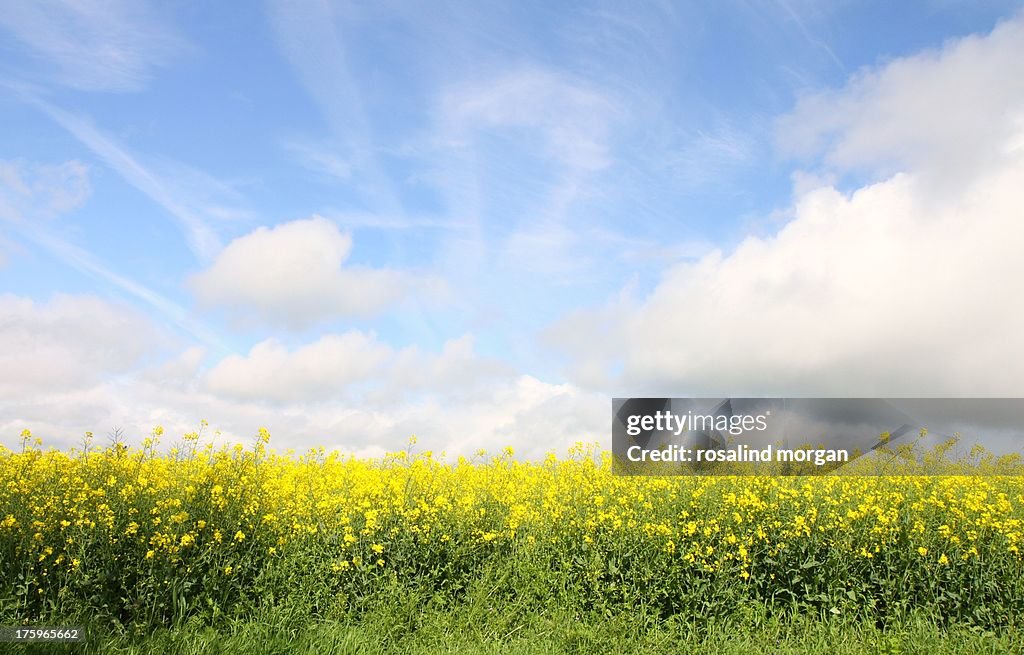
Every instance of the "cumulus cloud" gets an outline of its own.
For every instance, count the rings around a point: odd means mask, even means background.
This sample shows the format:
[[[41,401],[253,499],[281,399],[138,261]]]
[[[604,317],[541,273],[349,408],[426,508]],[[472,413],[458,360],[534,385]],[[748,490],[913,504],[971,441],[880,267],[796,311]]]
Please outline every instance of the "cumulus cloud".
[[[444,287],[440,281],[428,276],[415,277],[401,271],[342,265],[349,256],[353,245],[351,236],[340,231],[334,223],[320,216],[294,221],[270,228],[263,227],[233,241],[224,248],[208,269],[192,277],[189,284],[202,304],[226,308],[235,314],[293,328],[302,328],[330,318],[374,315],[399,300],[414,294],[439,295]]]
[[[184,40],[168,28],[166,22],[147,3],[118,0],[101,2],[73,0],[48,0],[43,2],[21,2],[8,4],[0,14],[0,25],[28,47],[33,55],[44,63],[47,71],[55,80],[70,87],[83,90],[124,91],[138,89],[151,77],[152,69],[163,64],[186,47]]]
[[[842,169],[867,166],[878,175],[895,162],[902,169],[846,194],[827,182],[829,174],[801,176],[789,222],[768,238],[749,237],[731,252],[714,251],[698,261],[669,267],[654,290],[643,299],[619,298],[606,307],[574,313],[553,327],[545,337],[568,353],[572,380],[625,394],[714,395],[1020,395],[1024,390],[1024,374],[1014,363],[1024,359],[1024,306],[1014,299],[1024,296],[1024,223],[1019,219],[1024,200],[1024,87],[1013,74],[1024,60],[1024,27],[1020,19],[999,25],[990,35],[952,41],[940,51],[910,57],[855,76],[844,89],[804,101],[780,123],[785,143],[823,154],[828,165]],[[935,184],[955,170],[950,184]],[[586,325],[604,325],[588,333]]]
[[[214,391],[228,396],[279,401],[312,401],[345,395],[347,385],[364,380],[373,373],[391,354],[390,349],[376,342],[372,336],[355,331],[340,335],[327,335],[312,343],[291,351],[275,339],[269,339],[255,345],[246,356],[230,356],[221,361],[208,375],[208,386]]]
[[[246,356],[234,355],[221,360],[205,377],[207,388],[220,395],[238,399],[284,403],[314,403],[327,400],[367,401],[372,404],[387,404],[425,394],[445,398],[479,395],[480,384],[513,375],[514,370],[501,362],[475,354],[472,335],[466,335],[446,342],[440,352],[434,353],[412,346],[398,350],[378,340],[375,335],[354,330],[343,334],[327,334],[311,343],[291,349],[275,339],[268,339],[255,345]]]
[[[721,393],[785,391],[845,395],[1016,394],[1024,390],[1020,368],[1005,364],[1024,358],[1024,308],[1009,299],[1024,294],[1024,261],[1018,256],[1024,237],[1018,210],[1024,200],[1024,167],[1019,163],[1011,169],[982,179],[955,205],[936,210],[928,199],[920,197],[916,178],[905,174],[845,196],[828,186],[804,195],[797,205],[794,219],[772,239],[749,238],[728,256],[716,252],[697,263],[672,268],[655,291],[625,319],[624,366],[626,380],[650,380]]]
[[[128,306],[88,296],[57,295],[46,303],[4,293],[0,298],[0,368],[4,373],[0,378],[0,397],[9,400],[27,395],[43,395],[91,386],[110,376],[128,372],[143,362],[148,353],[163,342],[158,333],[147,319]],[[12,412],[16,406],[8,406],[4,412]]]
[[[810,158],[823,153],[825,164],[841,169],[865,169],[891,172],[908,169],[939,176],[939,182],[947,184],[973,176],[990,166],[998,166],[1008,157],[1016,157],[1011,151],[1024,129],[1024,13],[997,25],[990,34],[970,36],[949,41],[944,46],[859,72],[840,90],[811,94],[801,99],[794,111],[778,120],[778,140],[784,151]]]
[[[393,347],[358,331],[328,336],[292,349],[272,340],[255,345],[247,355],[226,357],[207,369],[203,365],[207,352],[192,345],[160,362],[142,357],[157,338],[158,326],[122,308],[88,297],[60,296],[44,306],[13,296],[0,296],[0,369],[11,374],[0,378],[0,442],[13,447],[21,430],[27,427],[51,446],[69,447],[78,443],[83,431],[93,431],[100,437],[119,427],[136,444],[157,424],[166,427],[169,441],[198,427],[201,419],[210,420],[210,437],[219,432],[218,443],[250,441],[261,426],[271,429],[275,448],[304,450],[315,444],[373,457],[402,448],[412,434],[418,435],[421,448],[468,455],[482,448],[494,452],[509,444],[525,457],[541,456],[549,449],[563,450],[578,440],[596,441],[604,433],[606,398],[569,385],[547,383],[475,353],[471,335],[452,339],[437,351]]]
[[[464,399],[470,395],[477,395],[496,379],[509,378],[515,374],[513,367],[496,359],[483,357],[475,353],[473,335],[466,334],[460,337],[448,340],[439,353],[426,352],[416,347],[409,347],[397,352],[390,363],[388,373],[389,382],[383,390],[385,397],[394,397],[407,392],[429,391],[444,396]]]

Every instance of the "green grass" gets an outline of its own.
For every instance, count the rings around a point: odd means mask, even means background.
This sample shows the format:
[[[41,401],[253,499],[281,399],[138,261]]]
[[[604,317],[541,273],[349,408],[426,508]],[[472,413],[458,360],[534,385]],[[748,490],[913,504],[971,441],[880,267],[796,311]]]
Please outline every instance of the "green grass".
[[[369,655],[391,653],[432,655],[442,653],[501,654],[553,654],[630,653],[652,654],[699,653],[786,655],[825,653],[832,655],[929,655],[975,653],[1024,653],[1024,635],[1015,630],[997,634],[959,627],[941,628],[923,616],[883,629],[862,621],[797,617],[779,621],[753,609],[741,620],[717,621],[656,621],[629,614],[606,616],[580,615],[554,611],[523,615],[515,607],[497,608],[468,606],[445,612],[411,607],[408,599],[392,599],[358,621],[345,620],[303,624],[300,617],[281,610],[261,620],[229,624],[217,630],[193,624],[140,636],[92,633],[86,645],[53,645],[9,646],[10,653],[91,653],[107,655],[291,654],[320,653]]]

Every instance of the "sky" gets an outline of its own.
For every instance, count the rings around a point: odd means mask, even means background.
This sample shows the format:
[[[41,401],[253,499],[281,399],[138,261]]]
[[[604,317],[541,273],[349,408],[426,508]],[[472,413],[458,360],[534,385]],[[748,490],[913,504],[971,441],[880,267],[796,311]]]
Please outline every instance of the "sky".
[[[159,424],[172,436],[200,429],[220,440],[250,442],[267,426],[278,449],[325,446],[367,457],[401,449],[414,434],[421,449],[453,455],[512,447],[524,458],[563,451],[578,440],[609,447],[612,397],[1024,397],[1024,11],[1020,2],[816,2],[803,0],[700,2],[295,2],[233,3],[43,0],[9,5],[0,15],[0,443],[15,448],[25,428],[54,448],[75,446],[86,431],[138,442]]]

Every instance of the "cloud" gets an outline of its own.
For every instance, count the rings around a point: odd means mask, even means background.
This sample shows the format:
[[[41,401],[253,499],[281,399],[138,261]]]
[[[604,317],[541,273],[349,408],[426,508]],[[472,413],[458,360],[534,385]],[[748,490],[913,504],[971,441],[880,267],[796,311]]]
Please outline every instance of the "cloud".
[[[352,163],[346,159],[339,156],[334,150],[310,141],[298,140],[286,140],[283,144],[284,149],[302,165],[312,171],[322,173],[334,181],[347,184],[351,181],[353,170]]]
[[[936,210],[913,175],[901,175],[845,196],[828,186],[801,197],[793,221],[771,239],[749,238],[728,256],[713,254],[698,263],[671,269],[654,293],[626,321],[625,379],[658,381],[719,392],[784,390],[845,395],[1016,394],[1024,387],[1019,369],[1004,364],[1024,357],[1024,309],[1008,299],[1024,292],[1024,264],[1018,254],[1024,235],[1016,210],[1023,201],[1024,168],[1019,161],[1014,167],[978,181],[956,205]]]
[[[534,65],[498,71],[491,76],[476,76],[445,86],[435,103],[433,131],[429,140],[434,179],[452,212],[475,222],[443,244],[444,253],[459,253],[441,258],[445,266],[460,268],[452,273],[462,277],[490,267],[529,272],[551,280],[584,275],[596,260],[582,231],[593,224],[593,215],[588,215],[584,226],[579,208],[604,193],[594,182],[615,164],[613,135],[627,117],[623,104],[605,90],[564,72]]]
[[[184,189],[176,188],[154,170],[146,166],[132,153],[114,139],[100,130],[88,119],[59,108],[30,95],[26,99],[38,107],[91,150],[130,184],[149,197],[175,218],[184,229],[190,248],[202,258],[207,259],[213,256],[220,247],[219,237],[207,223],[203,204],[190,202]],[[220,207],[214,207],[214,211],[221,211]]]
[[[331,221],[349,230],[363,229],[405,231],[410,230],[454,230],[467,227],[467,223],[459,220],[426,216],[409,216],[393,217],[369,212],[347,211],[331,211],[327,213]]]
[[[112,270],[102,263],[91,253],[42,229],[29,225],[21,224],[17,226],[23,236],[45,249],[65,264],[96,278],[142,301],[158,312],[172,324],[200,342],[223,353],[227,348],[216,333],[195,320],[185,309],[167,297],[138,282]]]
[[[246,356],[234,355],[221,360],[205,377],[206,387],[219,395],[237,399],[281,403],[314,403],[333,400],[361,401],[371,404],[391,404],[426,395],[448,399],[479,395],[480,386],[513,375],[515,370],[501,362],[476,355],[471,335],[449,340],[438,353],[425,352],[416,345],[397,350],[379,341],[375,335],[356,330],[340,334],[327,334],[310,343],[291,350],[275,338],[257,343]]]
[[[468,334],[446,341],[439,353],[426,352],[416,347],[408,347],[396,353],[387,366],[387,383],[376,396],[385,399],[396,399],[408,394],[414,396],[425,392],[451,400],[477,398],[488,395],[488,387],[497,381],[512,378],[515,374],[515,368],[501,361],[481,356],[475,352],[473,336]]]
[[[268,20],[277,45],[322,115],[330,130],[333,149],[306,147],[300,141],[296,152],[305,163],[346,182],[349,190],[356,191],[368,206],[387,215],[402,216],[403,206],[394,182],[381,162],[379,155],[380,147],[368,107],[368,98],[353,65],[349,44],[357,38],[356,32],[349,32],[344,18],[354,8],[328,3],[314,3],[299,5],[283,0],[271,0],[267,5]]]
[[[549,383],[529,375],[520,375],[490,386],[486,395],[473,401],[441,405],[421,404],[393,414],[403,419],[395,425],[395,432],[417,434],[422,448],[445,449],[449,455],[470,454],[482,449],[494,454],[507,445],[515,448],[517,456],[538,459],[551,450],[562,454],[576,442],[607,442],[609,398],[601,394],[584,391],[574,385]]]
[[[140,89],[150,78],[154,68],[166,64],[175,56],[188,48],[187,44],[149,4],[144,2],[60,0],[9,3],[0,14],[0,26],[26,45],[37,59],[42,60],[49,75],[61,84],[86,91],[128,91]]]
[[[357,332],[350,332],[342,335],[325,335],[318,340],[291,352],[276,339],[269,339],[255,345],[245,357],[235,355],[223,359],[207,376],[208,387],[213,391],[230,397],[276,401],[309,402],[346,395],[346,386],[366,379],[377,370],[392,354],[389,348],[376,342],[372,336]]]
[[[440,113],[450,146],[462,144],[474,131],[507,128],[522,128],[538,131],[543,139],[543,151],[548,158],[572,169],[583,171],[597,171],[608,167],[612,162],[608,144],[612,122],[622,117],[622,109],[604,94],[566,76],[545,69],[529,68],[504,74],[484,82],[473,82],[452,88],[441,98]]]
[[[947,42],[943,47],[892,61],[883,66],[858,72],[842,89],[808,95],[800,100],[795,110],[779,119],[776,130],[780,146],[790,153],[806,157],[822,156],[826,165],[842,170],[865,169],[889,174],[907,168],[936,177],[941,184],[955,183],[1015,155],[1006,151],[1024,126],[1024,13],[998,24],[989,35],[973,35]]]
[[[140,376],[143,380],[167,387],[174,385],[184,387],[192,386],[194,381],[200,373],[203,362],[207,355],[207,350],[200,346],[189,346],[179,354],[163,362],[141,372]]]
[[[55,165],[33,164],[17,161],[0,161],[0,219],[34,221],[38,219],[48,219],[71,211],[81,206],[91,194],[88,168],[76,159]]]
[[[310,219],[294,221],[271,228],[262,227],[229,243],[208,269],[192,277],[188,283],[202,304],[225,308],[239,315],[293,328],[305,327],[330,318],[374,315],[405,297],[420,293],[437,295],[443,285],[433,277],[416,277],[400,271],[351,266],[342,267],[352,248],[352,237],[340,231],[331,221],[319,216]]]
[[[215,333],[194,320],[187,311],[169,298],[138,282],[114,271],[89,252],[60,237],[41,223],[41,219],[51,219],[72,211],[84,203],[91,193],[88,168],[76,159],[57,165],[46,165],[21,162],[0,161],[0,220],[7,220],[16,233],[26,240],[45,250],[62,263],[132,296],[153,308],[175,326],[204,344],[223,352],[226,348]],[[5,263],[6,257],[2,250],[21,252],[19,245],[0,238],[0,267]]]
[[[596,441],[605,433],[606,398],[566,384],[551,384],[474,353],[472,336],[452,339],[438,351],[428,352],[415,347],[396,349],[371,335],[355,331],[323,338],[292,349],[272,340],[255,345],[247,355],[225,357],[209,369],[203,369],[205,350],[191,346],[162,360],[144,355],[155,352],[160,330],[154,323],[122,307],[87,297],[59,296],[45,305],[13,296],[0,296],[0,366],[13,374],[0,379],[0,442],[13,447],[21,430],[28,427],[48,445],[65,448],[75,444],[87,429],[101,437],[117,427],[136,445],[157,424],[167,428],[169,444],[179,435],[196,429],[204,417],[219,434],[218,443],[249,442],[260,427],[267,426],[274,436],[273,447],[303,450],[315,444],[365,456],[377,456],[403,448],[412,433],[420,437],[420,448],[468,455],[482,448],[493,453],[510,444],[523,456],[540,457],[549,449],[563,450],[578,440]]]
[[[0,367],[5,373],[0,379],[0,396],[9,400],[29,395],[46,396],[90,386],[109,376],[128,372],[142,363],[147,355],[164,341],[146,318],[127,305],[102,300],[89,296],[58,295],[42,303],[10,294],[2,294],[0,298]],[[3,413],[16,412],[14,405],[6,408]]]
[[[692,134],[670,135],[668,140],[674,147],[665,151],[657,159],[658,165],[672,175],[671,179],[678,185],[696,189],[704,189],[731,180],[736,172],[750,165],[758,154],[757,145],[753,136],[734,125],[723,121],[710,130],[699,130]]]
[[[629,389],[657,389],[676,395],[808,394],[813,395],[1018,395],[1024,388],[1020,368],[1007,364],[1024,358],[1024,307],[1010,299],[1024,295],[1024,260],[1019,255],[1024,236],[1018,208],[1024,205],[1024,156],[1015,162],[978,179],[953,201],[936,208],[919,176],[905,173],[845,195],[827,185],[800,196],[791,221],[771,238],[748,237],[733,253],[714,252],[697,262],[670,267],[657,287],[645,300],[574,314],[558,325],[548,337],[569,350],[579,383],[602,382],[598,374],[619,363],[623,374],[605,382]],[[588,323],[602,328],[587,332]]]
[[[999,25],[990,35],[950,42],[942,50],[893,61],[879,70],[854,76],[844,89],[803,102],[780,122],[784,143],[823,152],[827,163],[841,168],[868,166],[880,179],[844,193],[829,182],[829,175],[797,175],[795,199],[786,224],[769,237],[749,236],[730,252],[715,251],[695,261],[671,266],[651,293],[639,299],[626,294],[602,307],[574,312],[555,324],[544,337],[567,357],[567,372],[577,384],[625,395],[1017,396],[1024,392],[1024,375],[1014,363],[1024,359],[1024,307],[1013,299],[1024,296],[1024,225],[1019,216],[1024,200],[1024,134],[1022,85],[1009,73],[1021,67],[1022,25],[1020,19]],[[895,161],[901,170],[882,174]],[[936,183],[955,172],[948,185]]]

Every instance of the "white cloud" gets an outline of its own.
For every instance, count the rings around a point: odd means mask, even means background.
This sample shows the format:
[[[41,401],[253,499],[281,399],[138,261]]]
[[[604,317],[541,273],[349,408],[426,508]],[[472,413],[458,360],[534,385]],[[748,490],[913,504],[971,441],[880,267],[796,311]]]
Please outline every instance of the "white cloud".
[[[14,296],[0,296],[0,368],[13,373],[0,380],[0,442],[13,447],[21,430],[27,427],[51,446],[67,447],[78,443],[83,431],[94,431],[99,439],[117,427],[136,445],[157,424],[167,428],[167,443],[198,427],[201,418],[210,420],[210,433],[221,431],[220,443],[250,440],[261,425],[272,430],[274,448],[303,450],[317,444],[366,456],[401,449],[413,433],[420,438],[419,448],[468,455],[483,447],[493,453],[510,444],[523,456],[538,457],[550,449],[563,450],[577,440],[599,440],[605,433],[606,398],[563,384],[549,384],[475,353],[470,335],[454,339],[434,353],[415,348],[396,349],[360,332],[328,336],[292,350],[272,340],[257,345],[244,357],[226,357],[207,371],[202,366],[206,351],[192,346],[163,361],[139,362],[143,353],[153,353],[158,326],[117,306],[90,298],[60,297],[45,306]]]
[[[511,366],[495,359],[483,357],[475,352],[475,342],[472,336],[467,334],[447,341],[437,355],[415,347],[408,347],[396,353],[387,370],[388,383],[377,396],[386,399],[396,399],[408,393],[428,392],[450,400],[464,399],[489,395],[490,385],[513,376],[516,372]]]
[[[856,75],[845,89],[804,101],[780,123],[785,144],[824,151],[828,163],[841,169],[868,167],[878,174],[896,164],[903,170],[844,194],[829,183],[829,173],[796,176],[796,197],[789,222],[770,238],[749,237],[730,253],[716,251],[695,262],[677,264],[666,271],[657,287],[644,299],[619,298],[606,307],[574,313],[555,325],[545,337],[568,355],[570,378],[583,385],[627,395],[680,395],[1017,396],[1024,392],[1024,330],[1024,278],[1024,223],[1019,219],[1024,195],[1024,87],[1015,74],[1024,62],[1024,25],[1020,19],[999,25],[991,35],[950,42],[943,50],[893,61],[877,71]]]
[[[204,360],[207,355],[207,350],[200,346],[190,346],[176,356],[141,372],[141,377],[146,380],[158,385],[169,386],[191,386],[199,374]]]
[[[419,438],[419,449],[468,455],[482,448],[494,453],[509,444],[526,457],[539,457],[550,449],[563,450],[578,440],[596,441],[605,437],[607,397],[582,391],[571,384],[549,384],[474,353],[470,336],[450,340],[440,352],[433,353],[414,348],[395,350],[362,333],[351,333],[321,340],[286,353],[281,349],[269,358],[251,352],[246,360],[251,374],[266,383],[244,399],[225,392],[190,397],[189,403],[170,401],[181,416],[194,416],[197,411],[209,411],[210,422],[240,437],[249,438],[260,425],[269,425],[278,446],[304,448],[314,443],[370,455],[401,449],[413,433]],[[289,380],[294,380],[308,392],[299,397],[286,389]],[[317,361],[320,356],[337,359],[333,370]],[[282,374],[283,380],[267,374],[271,371]],[[300,379],[291,379],[304,365]],[[205,380],[213,381],[216,367]],[[268,400],[267,396],[277,393],[282,397]]]
[[[78,0],[47,0],[45,1],[7,3],[0,15],[0,25],[29,47],[33,54],[44,61],[51,75],[62,84],[78,89],[94,91],[125,91],[138,89],[151,77],[153,69],[168,62],[172,57],[188,47],[183,39],[168,27],[166,19],[145,2]]]
[[[863,168],[891,173],[908,167],[918,172],[937,175],[939,184],[949,184],[967,178],[1013,154],[1006,151],[1015,135],[1019,136],[1024,126],[1024,15],[1002,22],[989,35],[973,35],[947,42],[942,48],[895,60],[879,68],[862,70],[840,90],[809,95],[801,100],[794,111],[778,120],[778,139],[784,150],[809,157],[823,152],[827,164],[840,169]]]
[[[519,375],[492,385],[485,396],[470,402],[451,403],[447,405],[421,404],[405,408],[397,407],[392,415],[403,417],[395,426],[394,432],[415,434],[420,438],[421,448],[447,451],[449,455],[471,454],[482,448],[494,454],[507,445],[515,448],[517,456],[537,459],[552,450],[563,455],[576,441],[608,443],[610,399],[601,394],[586,392],[571,384],[551,384],[528,375]]]
[[[1010,299],[1024,295],[1024,260],[1019,255],[1024,233],[1017,210],[1024,201],[1024,167],[1020,161],[1014,167],[980,179],[956,204],[936,210],[913,175],[903,175],[862,189],[847,197],[828,187],[805,194],[798,203],[793,220],[771,239],[748,238],[731,255],[714,254],[695,264],[671,268],[657,289],[625,321],[624,364],[626,381],[653,381],[697,391],[729,394],[778,392],[846,395],[1019,394],[1024,388],[1021,369],[1006,363],[1024,359],[1024,307]]]
[[[473,337],[466,335],[446,342],[439,353],[426,352],[414,346],[396,350],[378,340],[375,335],[356,331],[340,334],[328,334],[311,343],[292,349],[275,339],[268,339],[255,345],[246,356],[234,355],[221,360],[205,377],[206,387],[219,395],[238,399],[284,403],[315,403],[323,401],[360,399],[373,404],[391,404],[426,395],[448,399],[487,396],[486,385],[515,374],[509,365],[475,354]]]
[[[315,215],[312,219],[294,221],[271,228],[263,227],[233,241],[223,250],[209,268],[191,278],[189,284],[204,305],[223,307],[243,315],[290,327],[304,327],[329,318],[373,315],[402,298],[419,293],[438,295],[442,290],[442,283],[429,276],[414,277],[400,271],[351,266],[342,267],[352,248],[351,236],[342,232],[329,220]]]
[[[347,386],[364,380],[373,374],[392,354],[389,348],[376,342],[372,336],[355,331],[340,335],[325,335],[315,342],[291,351],[275,339],[268,339],[255,345],[245,357],[235,355],[225,358],[208,375],[208,386],[213,391],[229,397],[277,401],[308,402],[347,395]]]
[[[748,237],[732,254],[714,253],[696,263],[673,266],[647,299],[569,316],[549,337],[566,348],[573,360],[575,380],[589,384],[620,384],[630,396],[644,389],[675,395],[695,394],[926,395],[1019,395],[1024,389],[1024,376],[1015,362],[1024,360],[1024,307],[1014,299],[1024,296],[1024,227],[1018,212],[1024,204],[1024,158],[979,178],[956,198],[937,208],[917,175],[902,174],[845,196],[827,185],[800,196],[792,221],[771,238]],[[621,378],[600,377],[617,361],[624,368]]]
[[[44,303],[8,294],[0,295],[0,369],[5,373],[0,378],[0,396],[9,400],[17,397],[46,395],[90,386],[110,376],[128,372],[143,362],[147,354],[160,345],[162,340],[147,320],[127,305],[100,300],[96,297],[59,295]],[[15,405],[6,409],[4,414],[15,410]]]

